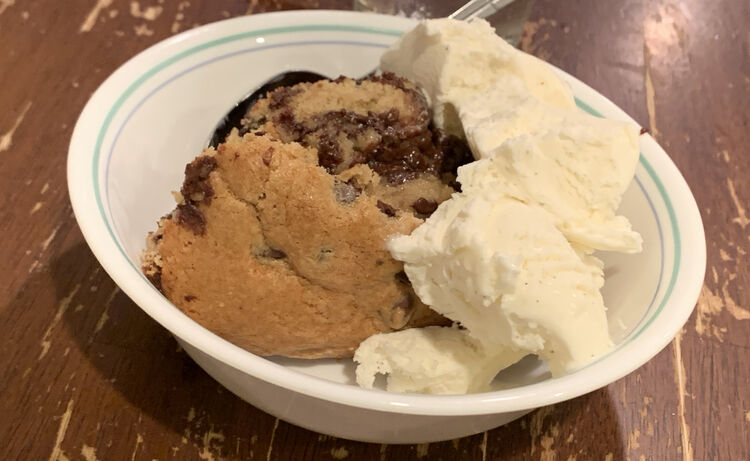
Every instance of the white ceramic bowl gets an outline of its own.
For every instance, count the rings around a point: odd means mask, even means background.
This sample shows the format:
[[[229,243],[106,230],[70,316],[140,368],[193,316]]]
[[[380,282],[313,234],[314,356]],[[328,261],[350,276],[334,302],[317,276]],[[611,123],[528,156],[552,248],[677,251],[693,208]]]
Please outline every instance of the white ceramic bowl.
[[[104,82],[87,103],[75,127],[68,157],[68,181],[74,212],[88,244],[111,278],[148,314],[175,335],[188,353],[215,379],[253,405],[284,420],[320,432],[356,440],[396,443],[430,442],[469,435],[502,425],[537,407],[569,399],[600,388],[635,370],[664,348],[688,318],[697,298],[705,271],[705,240],[699,212],[685,181],[663,150],[648,136],[641,136],[642,153],[633,184],[625,195],[621,209],[644,238],[644,253],[637,255],[602,254],[606,267],[607,280],[604,291],[615,349],[605,357],[570,375],[552,379],[541,362],[530,357],[500,375],[496,383],[502,390],[474,395],[434,396],[389,393],[377,390],[364,390],[354,385],[351,362],[330,360],[307,361],[261,358],[235,346],[192,321],[155,290],[139,271],[139,257],[147,233],[154,229],[157,218],[174,207],[170,191],[179,189],[185,164],[202,150],[219,118],[242,96],[272,76],[289,69],[312,70],[335,78],[340,74],[359,76],[374,68],[384,48],[415,23],[409,19],[358,13],[317,11],[265,14],[227,20],[185,32],[155,45],[127,62]],[[561,77],[570,83],[582,109],[611,118],[630,119],[612,103],[571,76],[560,72]]]

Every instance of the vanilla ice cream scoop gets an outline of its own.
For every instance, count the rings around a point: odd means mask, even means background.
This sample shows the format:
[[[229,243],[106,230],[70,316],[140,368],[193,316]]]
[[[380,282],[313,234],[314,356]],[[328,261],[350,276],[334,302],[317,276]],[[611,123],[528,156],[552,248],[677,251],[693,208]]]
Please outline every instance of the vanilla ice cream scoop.
[[[410,235],[397,237],[388,242],[389,249],[395,258],[404,261],[406,272],[421,300],[438,312],[459,323],[489,351],[523,351],[537,354],[546,359],[553,374],[558,375],[579,367],[609,348],[610,343],[604,305],[599,290],[603,284],[602,265],[599,260],[576,250],[556,227],[554,216],[541,208],[530,206],[492,191],[459,194],[441,205],[432,217]]]
[[[563,109],[572,109],[576,107],[572,92],[566,83],[557,78],[548,65],[514,48],[495,33],[494,29],[485,20],[461,21],[446,19],[438,19],[422,22],[414,29],[403,36],[382,55],[380,68],[408,78],[422,87],[429,97],[433,106],[435,124],[451,134],[462,135],[462,125],[457,113],[462,102],[486,91],[497,81],[509,77],[514,77],[521,81],[527,93],[551,106]]]
[[[616,215],[622,196],[633,178],[639,155],[637,127],[633,124],[590,116],[577,108],[569,87],[544,63],[509,46],[483,20],[467,23],[443,19],[423,22],[405,35],[382,56],[381,68],[406,76],[421,85],[433,103],[433,123],[449,132],[466,138],[477,161],[459,167],[457,180],[462,187],[409,235],[396,236],[387,243],[393,258],[404,262],[405,271],[417,295],[426,304],[464,329],[434,327],[429,330],[382,334],[365,340],[356,353],[358,384],[371,387],[376,373],[388,374],[387,389],[402,392],[475,392],[487,390],[492,376],[526,354],[536,354],[547,362],[554,377],[586,365],[611,349],[605,304],[600,291],[604,283],[602,262],[593,255],[594,250],[640,252],[643,241],[624,216]]]
[[[525,134],[532,135],[539,134],[578,115],[578,110],[557,108],[543,102],[527,91],[522,80],[516,76],[510,75],[498,79],[484,91],[464,98],[457,107],[458,115],[462,123],[463,133],[476,158],[484,158],[505,141]]]
[[[631,124],[575,114],[572,118],[537,136],[525,135],[506,141],[482,159],[461,167],[457,178],[466,194],[490,190],[498,196],[513,198],[525,204],[541,208],[552,214],[554,223],[569,241],[589,249],[635,253],[641,251],[642,239],[625,217],[615,214],[623,194],[632,180],[638,158],[637,129]]]

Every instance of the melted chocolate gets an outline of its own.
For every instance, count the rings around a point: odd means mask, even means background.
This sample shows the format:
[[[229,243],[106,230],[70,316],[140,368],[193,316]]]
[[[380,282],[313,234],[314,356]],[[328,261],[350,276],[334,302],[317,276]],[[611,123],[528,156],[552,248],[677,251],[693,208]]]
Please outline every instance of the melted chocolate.
[[[209,204],[214,191],[208,180],[210,173],[218,166],[215,157],[203,155],[196,158],[185,167],[185,179],[181,189],[181,193],[186,201],[193,203],[204,201]]]
[[[204,235],[206,230],[206,223],[204,215],[196,206],[191,203],[187,203],[185,204],[181,204],[177,206],[176,215],[178,224],[190,230],[197,235]]]
[[[235,107],[226,114],[224,118],[220,121],[215,129],[209,144],[212,147],[216,147],[224,141],[233,128],[240,128],[242,120],[247,112],[254,103],[269,92],[281,87],[289,87],[304,82],[313,82],[324,79],[325,77],[317,73],[305,71],[290,71],[278,75],[261,86],[237,103]]]
[[[415,105],[423,107],[416,120],[407,122],[400,120],[398,108],[392,108],[382,113],[361,114],[345,110],[330,111],[316,115],[303,121],[296,118],[291,108],[283,105],[302,90],[298,88],[278,88],[267,95],[272,112],[269,116],[292,140],[317,149],[319,164],[332,174],[360,163],[366,164],[393,186],[414,179],[420,174],[425,173],[440,177],[450,183],[454,179],[457,167],[472,160],[471,152],[465,142],[457,137],[445,135],[430,125],[427,104],[422,94],[406,85],[406,80],[387,72],[379,76],[372,76],[357,80],[357,84],[367,81],[390,85],[408,93]],[[379,140],[366,146],[356,145],[357,137],[367,131],[374,132]],[[346,159],[342,151],[341,140],[343,136],[355,145],[350,159]],[[241,133],[265,123],[264,118],[242,128]],[[340,77],[333,82],[342,82],[344,78]],[[443,178],[446,173],[453,177]]]

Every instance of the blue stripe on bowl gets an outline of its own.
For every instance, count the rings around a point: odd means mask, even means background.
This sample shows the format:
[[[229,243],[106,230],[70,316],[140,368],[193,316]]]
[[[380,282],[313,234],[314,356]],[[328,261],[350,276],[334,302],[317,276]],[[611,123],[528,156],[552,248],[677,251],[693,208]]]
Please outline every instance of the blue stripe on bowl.
[[[660,266],[657,284],[648,307],[639,321],[637,322],[632,331],[640,331],[639,328],[643,322],[649,315],[654,304],[662,284],[664,269],[665,258],[664,249],[664,243],[662,227],[660,222],[654,205],[650,197],[646,191],[643,184],[640,179],[636,176],[634,180],[641,190],[646,199],[654,217],[657,227],[659,239],[660,253]],[[643,159],[642,155],[639,159]]]

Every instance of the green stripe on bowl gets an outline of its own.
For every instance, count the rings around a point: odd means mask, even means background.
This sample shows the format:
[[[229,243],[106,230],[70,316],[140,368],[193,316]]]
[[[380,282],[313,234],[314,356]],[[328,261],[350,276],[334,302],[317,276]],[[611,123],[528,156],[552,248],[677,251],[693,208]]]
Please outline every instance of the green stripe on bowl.
[[[667,303],[675,286],[681,262],[681,241],[678,223],[672,203],[664,185],[648,160],[641,154],[639,157],[639,162],[644,168],[659,192],[667,211],[669,217],[669,221],[673,232],[674,248],[674,257],[673,268],[667,288],[661,302],[653,314],[641,328],[626,341],[619,345],[617,349],[637,338],[657,318]],[[586,103],[575,97],[577,106],[592,115],[599,117],[603,117],[599,112]]]

